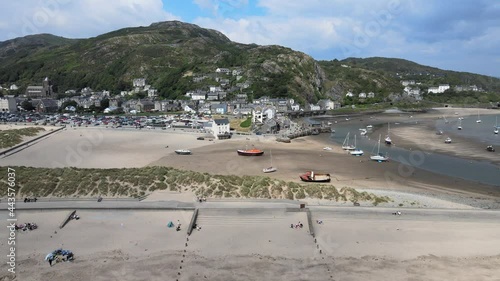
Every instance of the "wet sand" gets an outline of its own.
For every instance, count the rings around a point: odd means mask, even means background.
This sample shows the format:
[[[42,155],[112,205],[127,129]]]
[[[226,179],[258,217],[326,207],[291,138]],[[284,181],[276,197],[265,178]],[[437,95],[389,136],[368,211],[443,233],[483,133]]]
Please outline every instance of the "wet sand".
[[[192,149],[193,155],[185,156],[168,155],[148,165],[155,166],[166,166],[214,174],[231,175],[251,175],[266,176],[282,180],[300,182],[299,175],[311,170],[318,172],[329,173],[333,176],[331,184],[339,188],[346,186],[356,188],[391,190],[424,193],[431,195],[440,194],[454,194],[469,198],[480,197],[495,199],[500,198],[500,192],[498,188],[487,185],[475,183],[473,185],[468,181],[444,176],[404,165],[397,162],[377,163],[369,160],[368,156],[356,157],[349,155],[337,145],[335,145],[328,141],[326,136],[313,136],[295,139],[289,144],[276,142],[273,137],[254,137],[249,140],[244,139],[221,141],[211,146]],[[235,150],[253,146],[265,151],[264,156],[254,157],[238,156]],[[263,174],[262,169],[271,165],[271,152],[273,165],[279,170],[273,173]],[[322,149],[329,145],[333,150],[327,151]]]

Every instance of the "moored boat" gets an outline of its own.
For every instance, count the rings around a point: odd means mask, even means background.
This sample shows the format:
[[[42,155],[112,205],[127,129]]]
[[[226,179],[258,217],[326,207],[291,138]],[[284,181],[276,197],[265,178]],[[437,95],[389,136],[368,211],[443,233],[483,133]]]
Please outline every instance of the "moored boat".
[[[265,173],[269,173],[277,171],[277,168],[273,167],[267,167],[269,168],[264,168],[263,171]]]
[[[188,155],[192,154],[190,150],[184,149],[178,149],[180,150],[175,150],[175,153],[181,155]]]
[[[252,148],[254,149],[241,150],[237,150],[238,155],[245,156],[260,156],[264,154],[264,151],[258,149]]]
[[[487,151],[490,152],[495,152],[495,148],[491,145],[488,145],[486,148]]]
[[[269,173],[277,171],[277,168],[273,165],[273,161],[272,152],[270,149],[271,164],[272,165],[268,167],[263,169],[264,174],[265,173]]]
[[[312,171],[309,171],[302,175],[300,175],[300,179],[305,182],[330,182],[331,180],[330,174],[317,174]]]
[[[350,132],[348,132],[344,141],[342,145],[342,149],[347,150],[353,150],[356,148],[353,145],[349,144],[349,138]]]
[[[378,145],[377,154],[375,155],[370,156],[370,160],[376,161],[379,162],[384,162],[389,160],[389,157],[380,153],[380,148],[381,136],[379,135]]]
[[[388,145],[392,145],[392,139],[390,137],[390,125],[388,122],[388,129],[386,138],[383,140],[385,140],[385,144]]]
[[[355,149],[349,152],[351,155],[356,156],[362,156],[364,152],[361,149],[357,148],[356,140],[356,136],[355,134],[355,138],[354,145]]]
[[[452,142],[451,138],[447,137],[449,138],[446,138],[444,142],[447,144],[451,143]]]

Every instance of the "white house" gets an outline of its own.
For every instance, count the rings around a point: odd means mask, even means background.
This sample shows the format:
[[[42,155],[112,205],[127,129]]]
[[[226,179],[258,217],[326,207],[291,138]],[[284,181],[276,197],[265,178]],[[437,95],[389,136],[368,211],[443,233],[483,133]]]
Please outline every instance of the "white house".
[[[210,86],[209,89],[209,91],[213,93],[214,92],[218,92],[222,91],[222,88],[219,86]]]
[[[191,106],[185,105],[183,109],[185,111],[183,112],[190,113],[195,113],[197,112],[190,107]]]
[[[318,104],[322,109],[327,110],[333,110],[335,107],[335,105],[333,101],[329,99],[323,99],[318,101]]]
[[[345,96],[348,97],[354,97],[354,94],[353,93],[349,91],[350,92],[347,92]]]
[[[298,104],[292,104],[290,107],[292,111],[299,111],[300,109],[300,105]]]
[[[224,68],[217,68],[216,71],[216,73],[220,73],[227,74],[231,73],[230,69]]]
[[[442,84],[437,87],[429,87],[428,92],[429,93],[443,93],[447,90],[451,88],[450,87],[448,84]]]
[[[3,98],[0,98],[0,112],[13,113],[17,112],[17,107],[15,98],[11,97],[7,97]]]
[[[269,106],[269,107],[264,108],[262,112],[263,118],[264,120],[271,119],[275,118],[277,109],[273,106]]]
[[[367,94],[367,98],[374,98],[375,97],[375,93],[374,92],[370,92]]]
[[[415,85],[416,84],[414,80],[404,80],[400,82],[402,83],[401,84],[406,87],[407,86],[411,85]]]
[[[9,87],[9,90],[18,90],[19,89],[17,85],[13,84]]]
[[[134,89],[136,87],[142,88],[146,86],[146,79],[144,78],[136,78],[138,79],[133,79],[133,85]]]
[[[309,104],[309,110],[313,111],[317,111],[322,109],[321,108],[319,105]]]
[[[222,119],[215,119],[213,120],[211,129],[214,136],[218,139],[219,139],[219,135],[228,134],[230,133],[230,123],[228,119],[226,118]]]
[[[447,90],[451,88],[450,87],[449,84],[442,84],[437,88],[439,88],[439,92],[442,93],[443,93]]]
[[[252,123],[262,123],[263,121],[263,117],[262,108],[260,106],[256,106],[252,111]]]
[[[428,93],[439,93],[439,87],[429,87],[428,89]]]
[[[148,88],[148,97],[157,97],[158,95],[158,91],[155,89],[150,88],[149,90]]]
[[[357,96],[360,98],[366,98],[367,96],[367,94],[363,92],[362,92]]]

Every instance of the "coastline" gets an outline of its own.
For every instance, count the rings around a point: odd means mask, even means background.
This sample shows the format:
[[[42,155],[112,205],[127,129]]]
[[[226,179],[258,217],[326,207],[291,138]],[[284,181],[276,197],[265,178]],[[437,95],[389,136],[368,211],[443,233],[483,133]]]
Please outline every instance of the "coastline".
[[[130,130],[95,128],[72,128],[13,155],[3,159],[4,165],[44,167],[115,168],[125,168],[151,166],[163,166],[208,173],[213,175],[266,176],[275,179],[300,183],[299,175],[311,170],[318,172],[330,173],[332,177],[331,184],[338,188],[347,187],[375,192],[396,191],[403,193],[411,193],[417,196],[437,197],[459,204],[472,206],[476,208],[500,208],[500,189],[496,187],[441,175],[413,167],[408,167],[397,162],[375,163],[365,157],[361,158],[350,156],[337,145],[330,141],[327,134],[297,138],[290,143],[276,142],[276,136],[244,136],[236,135],[230,140],[196,141],[197,133],[152,130]],[[420,142],[426,134],[436,136],[429,126],[434,120],[442,115],[441,111],[414,115],[415,119],[423,120],[418,126],[395,128],[391,131],[397,146],[410,149]],[[235,151],[252,145],[266,152],[262,157],[241,157]],[[373,118],[375,122],[401,121],[401,114],[381,114]],[[263,174],[262,169],[271,165],[270,151],[273,155],[272,163],[279,169],[276,173]],[[188,156],[176,155],[174,149],[190,149],[193,154]],[[440,151],[441,147],[448,148],[444,143],[437,145],[432,152],[450,154],[452,151]],[[361,116],[362,122],[354,118],[348,122],[364,124],[371,121],[365,116]],[[76,152],[83,147],[87,150],[77,158],[71,151]],[[472,153],[467,152],[459,157],[471,157]],[[327,146],[331,147],[330,152],[322,149]],[[81,143],[91,145],[85,148]],[[412,202],[411,198],[403,201]],[[430,149],[429,145],[422,149]],[[447,204],[437,204],[442,207]],[[420,204],[430,206],[434,204]]]

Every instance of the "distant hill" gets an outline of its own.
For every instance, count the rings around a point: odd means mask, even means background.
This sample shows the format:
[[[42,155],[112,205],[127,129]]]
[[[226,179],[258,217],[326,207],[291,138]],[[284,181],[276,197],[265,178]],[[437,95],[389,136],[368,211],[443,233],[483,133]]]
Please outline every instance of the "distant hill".
[[[239,83],[248,82],[251,86],[245,90],[256,98],[265,95],[272,97],[288,96],[302,102],[313,102],[326,97],[341,99],[347,91],[360,92],[374,91],[382,98],[394,92],[401,92],[400,78],[395,74],[404,73],[407,78],[421,72],[436,74],[425,83],[475,84],[487,90],[499,90],[500,79],[475,74],[447,71],[419,65],[405,60],[380,58],[359,59],[351,58],[341,61],[316,61],[308,55],[280,46],[261,46],[253,44],[242,44],[233,42],[220,32],[177,21],[155,23],[146,27],[125,28],[88,39],[69,39],[47,34],[33,35],[0,42],[0,84],[16,83],[20,87],[40,83],[45,76],[50,77],[59,93],[72,89],[90,87],[95,90],[110,90],[116,93],[131,89],[133,79],[144,77],[150,85],[158,89],[161,96],[167,98],[180,98],[186,91],[217,84],[212,78],[197,83],[193,83],[193,77],[214,72],[216,68],[240,68],[243,72]],[[232,84],[236,84],[235,77],[229,76]]]
[[[475,85],[489,91],[500,91],[500,79],[493,77],[465,72],[459,72],[447,70],[443,70],[428,66],[421,65],[414,62],[402,59],[392,58],[373,57],[364,59],[356,58],[348,58],[342,61],[342,63],[358,68],[373,70],[375,71],[380,70],[394,77],[397,77],[401,79],[412,79],[423,82],[425,84],[436,85],[444,83],[454,85]]]

